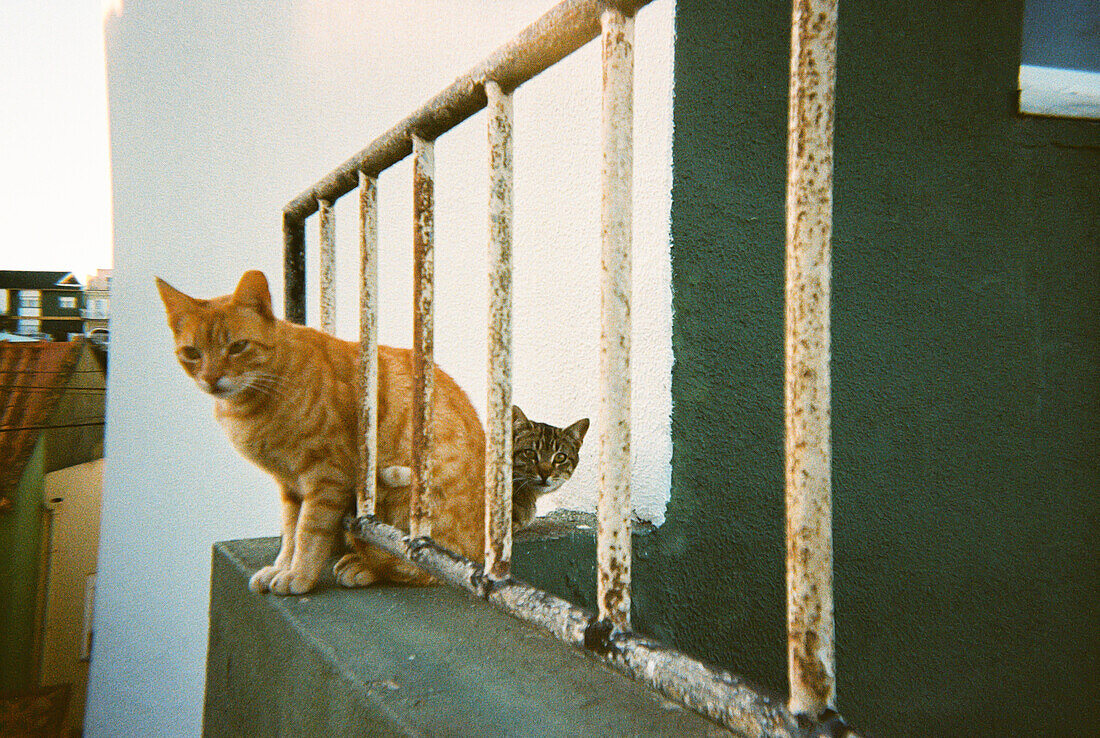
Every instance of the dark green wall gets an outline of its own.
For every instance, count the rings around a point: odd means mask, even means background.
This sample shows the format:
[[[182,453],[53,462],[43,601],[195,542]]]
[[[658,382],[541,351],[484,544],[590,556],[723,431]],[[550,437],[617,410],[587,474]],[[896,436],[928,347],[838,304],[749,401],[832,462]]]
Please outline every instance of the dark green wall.
[[[841,2],[838,48],[833,259],[833,406],[836,608],[840,708],[849,720],[877,735],[1082,735],[1094,730],[1100,715],[1100,629],[1098,625],[1100,436],[1100,123],[1019,117],[1014,113],[1021,3],[953,2]],[[650,541],[637,620],[657,635],[785,693],[782,435],[782,304],[786,106],[790,7],[787,2],[725,3],[680,0],[677,7],[673,211],[674,347],[673,488],[667,523]]]
[[[42,487],[44,476],[44,445],[40,439],[26,465],[21,481],[12,494],[13,508],[0,516],[0,693],[19,691],[31,687],[36,672],[35,655],[32,650],[35,621],[40,542],[43,525]]]

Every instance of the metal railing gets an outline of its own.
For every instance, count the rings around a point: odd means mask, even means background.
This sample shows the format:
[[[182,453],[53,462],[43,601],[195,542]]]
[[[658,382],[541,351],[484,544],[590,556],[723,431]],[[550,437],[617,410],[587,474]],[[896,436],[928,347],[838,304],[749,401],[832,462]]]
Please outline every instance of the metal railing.
[[[747,736],[843,735],[849,731],[836,714],[833,647],[829,395],[829,310],[832,134],[836,0],[795,0],[793,7],[787,212],[786,451],[789,704],[785,705],[751,688],[742,680],[633,633],[630,628],[631,513],[630,480],[630,340],[634,14],[650,0],[564,0],[458,80],[289,203],[283,211],[286,317],[293,322],[305,323],[305,220],[319,213],[321,329],[334,328],[335,201],[358,187],[361,258],[360,322],[361,470],[356,513],[344,526],[360,539],[415,563],[447,583],[469,591],[576,646],[595,653],[616,668]],[[511,455],[512,94],[516,88],[598,36],[602,46],[602,286],[600,487],[597,510],[597,615],[511,577]],[[485,546],[483,566],[452,553],[431,539],[431,473],[433,375],[434,140],[483,108],[488,108],[489,170],[488,237],[489,289]],[[373,518],[376,494],[378,183],[380,172],[413,155],[414,295],[413,479],[408,533]]]

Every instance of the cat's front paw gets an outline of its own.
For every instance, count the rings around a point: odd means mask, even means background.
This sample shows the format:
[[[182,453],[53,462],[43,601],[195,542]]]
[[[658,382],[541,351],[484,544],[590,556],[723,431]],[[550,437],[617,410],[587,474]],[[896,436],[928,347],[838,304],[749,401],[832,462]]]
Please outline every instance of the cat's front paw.
[[[285,570],[277,573],[270,582],[269,589],[272,593],[280,595],[297,595],[307,593],[313,586],[316,578],[310,579],[298,572],[291,570]]]
[[[355,588],[368,586],[378,579],[378,575],[366,560],[355,554],[347,554],[336,563],[333,570],[337,581],[342,587]]]
[[[411,485],[412,481],[412,470],[410,467],[398,466],[390,466],[379,469],[378,474],[378,479],[383,485],[388,487],[397,488]]]
[[[275,577],[282,569],[275,566],[265,566],[255,573],[249,580],[249,588],[252,592],[259,593],[263,593],[268,591],[270,584]]]

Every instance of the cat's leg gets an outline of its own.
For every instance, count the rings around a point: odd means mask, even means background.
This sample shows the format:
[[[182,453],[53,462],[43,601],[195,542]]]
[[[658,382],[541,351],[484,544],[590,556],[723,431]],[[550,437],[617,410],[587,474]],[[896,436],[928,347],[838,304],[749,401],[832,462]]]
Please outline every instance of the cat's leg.
[[[344,487],[329,477],[315,473],[302,479],[303,497],[296,527],[294,546],[289,567],[277,573],[270,582],[270,590],[277,594],[301,594],[312,589],[332,549],[332,545],[346,507],[346,493]]]
[[[272,580],[278,573],[289,569],[295,548],[295,536],[301,503],[294,492],[290,488],[281,485],[281,543],[280,550],[273,564],[262,568],[253,575],[248,583],[251,591],[259,593],[266,592]]]
[[[357,553],[349,553],[340,558],[333,569],[336,580],[342,587],[355,588],[368,586],[378,580],[379,576],[372,564]],[[359,548],[360,544],[351,541],[352,548]]]
[[[337,580],[341,585],[350,588],[367,586],[378,581],[384,581],[415,585],[425,585],[435,581],[432,577],[410,562],[354,539],[352,543],[356,551],[341,558],[334,568]]]
[[[412,468],[404,466],[387,466],[379,469],[377,474],[379,482],[385,486],[395,488],[407,486],[412,483]]]
[[[534,519],[536,512],[536,495],[514,495],[512,502],[512,530],[515,532],[527,526]]]

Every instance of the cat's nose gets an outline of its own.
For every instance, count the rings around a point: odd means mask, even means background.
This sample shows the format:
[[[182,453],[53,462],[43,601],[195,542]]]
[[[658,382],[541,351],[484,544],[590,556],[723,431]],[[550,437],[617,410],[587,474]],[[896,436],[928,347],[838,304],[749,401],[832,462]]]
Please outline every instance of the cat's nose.
[[[209,392],[214,391],[219,391],[223,389],[222,384],[223,377],[220,373],[208,372],[204,371],[198,376],[203,389]]]

